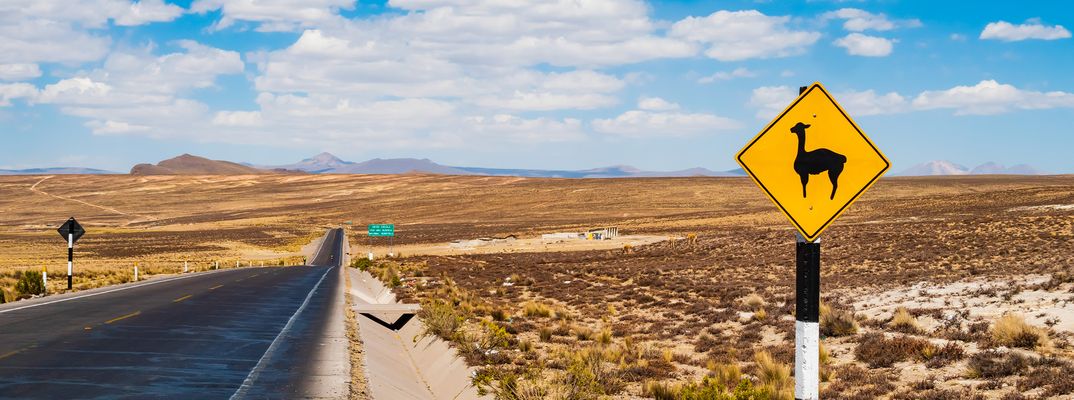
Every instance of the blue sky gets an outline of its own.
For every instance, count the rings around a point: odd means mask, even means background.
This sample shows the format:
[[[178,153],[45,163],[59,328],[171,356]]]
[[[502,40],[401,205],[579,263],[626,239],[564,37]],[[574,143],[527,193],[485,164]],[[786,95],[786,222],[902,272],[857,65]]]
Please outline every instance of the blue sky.
[[[0,169],[71,165],[124,171],[137,162],[154,162],[183,153],[262,164],[287,164],[325,150],[356,162],[375,157],[417,157],[460,166],[569,169],[627,164],[650,170],[673,170],[699,166],[717,170],[735,169],[733,154],[793,98],[797,87],[820,80],[893,162],[896,171],[930,160],[946,160],[972,167],[990,160],[1008,165],[1027,163],[1051,173],[1074,173],[1074,130],[1068,120],[1074,113],[1073,7],[1065,2],[977,2],[973,8],[957,2],[842,1],[714,2],[663,1],[519,2],[508,7],[481,0],[398,0],[375,2],[328,0],[255,2],[228,0],[164,1],[88,0],[75,13],[68,2],[16,0],[0,6],[0,131],[7,143],[0,151]]]

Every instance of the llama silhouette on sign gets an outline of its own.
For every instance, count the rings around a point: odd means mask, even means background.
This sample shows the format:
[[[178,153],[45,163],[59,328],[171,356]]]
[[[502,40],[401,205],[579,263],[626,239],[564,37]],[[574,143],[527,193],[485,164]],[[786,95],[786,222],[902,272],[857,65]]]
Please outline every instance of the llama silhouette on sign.
[[[812,125],[799,122],[789,130],[796,134],[798,139],[797,154],[793,166],[795,171],[800,177],[802,186],[803,198],[806,198],[806,188],[810,175],[815,175],[827,171],[832,187],[830,200],[833,200],[837,190],[839,176],[843,170],[847,158],[844,156],[828,149],[822,148],[811,151],[805,151],[805,130]]]

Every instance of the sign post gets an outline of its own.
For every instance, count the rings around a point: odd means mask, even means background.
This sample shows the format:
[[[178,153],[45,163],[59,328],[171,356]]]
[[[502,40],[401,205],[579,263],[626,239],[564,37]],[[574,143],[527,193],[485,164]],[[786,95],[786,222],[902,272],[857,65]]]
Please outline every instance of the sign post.
[[[394,224],[369,224],[367,230],[367,234],[370,239],[370,249],[368,257],[371,261],[373,259],[372,244],[372,237],[389,237],[389,255],[391,255],[394,235]]]
[[[818,399],[819,393],[820,234],[890,167],[890,163],[819,82],[807,87],[801,87],[798,98],[771,122],[736,155],[737,162],[783,213],[797,230],[796,252],[795,399]]]
[[[58,233],[68,242],[67,286],[67,290],[71,290],[73,286],[73,247],[75,242],[85,234],[84,228],[76,221],[73,216],[57,229]]]

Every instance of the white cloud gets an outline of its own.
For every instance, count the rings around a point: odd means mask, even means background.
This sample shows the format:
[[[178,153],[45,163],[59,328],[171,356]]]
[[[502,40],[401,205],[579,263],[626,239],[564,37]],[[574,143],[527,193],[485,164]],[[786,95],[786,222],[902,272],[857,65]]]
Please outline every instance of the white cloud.
[[[641,110],[652,111],[666,111],[679,109],[681,107],[676,103],[670,102],[658,97],[647,97],[643,96],[638,100],[637,108]]]
[[[853,32],[862,32],[868,30],[887,31],[902,27],[912,28],[921,26],[921,21],[916,19],[900,20],[891,20],[884,14],[873,13],[863,10],[855,8],[843,8],[838,10],[826,13],[821,17],[824,19],[840,19],[844,20],[843,27],[845,30]]]
[[[11,106],[10,100],[18,98],[32,98],[37,95],[38,91],[35,86],[25,83],[13,83],[9,84],[0,84],[0,107]]]
[[[833,93],[833,96],[848,113],[853,116],[862,116],[899,113],[909,111],[909,105],[906,99],[897,93],[878,94],[872,90],[852,91]],[[756,116],[761,119],[770,119],[778,115],[798,97],[798,89],[787,86],[771,86],[769,87],[760,87],[753,90],[751,97],[747,104],[758,109]]]
[[[81,72],[75,76],[47,85],[32,99],[36,102],[58,105],[63,113],[87,119],[86,125],[96,134],[137,134],[158,137],[187,137],[212,140],[219,132],[209,129],[211,116],[208,105],[184,97],[193,90],[211,87],[219,76],[244,72],[244,64],[236,52],[221,50],[189,41],[176,43],[185,51],[155,56],[148,54],[148,50],[141,52],[117,52],[110,55],[100,68]]]
[[[992,22],[986,25],[979,37],[981,39],[991,39],[1005,41],[1019,41],[1031,39],[1048,40],[1065,39],[1071,37],[1071,33],[1061,25],[1047,26],[1036,20],[1031,20],[1023,24],[1015,25],[1005,21]]]
[[[687,17],[673,24],[669,31],[669,36],[700,43],[707,45],[706,56],[722,61],[735,61],[756,58],[768,58],[792,56],[804,53],[806,49],[820,38],[820,32],[790,30],[787,26],[790,16],[768,16],[755,10],[739,11],[727,11],[721,10],[704,17]]]
[[[1060,91],[1042,92],[1019,89],[1011,85],[999,83],[993,80],[984,80],[973,86],[957,86],[951,89],[921,92],[911,102],[907,97],[894,92],[879,94],[872,90],[858,91],[849,91],[831,94],[851,116],[861,116],[891,114],[938,109],[949,109],[954,110],[955,115],[984,115],[997,114],[1018,110],[1048,109],[1057,108],[1074,108],[1074,94]],[[797,98],[797,90],[787,86],[767,86],[754,89],[748,105],[758,109],[756,116],[762,119],[771,119]]]
[[[592,123],[594,129],[599,132],[609,134],[637,137],[644,136],[669,137],[681,137],[739,128],[740,124],[732,119],[704,113],[659,112],[640,110],[630,110],[612,119],[595,119]]]
[[[219,10],[222,16],[214,25],[215,30],[225,29],[233,25],[238,21],[246,21],[256,23],[258,31],[292,31],[331,22],[339,22],[339,10],[349,10],[354,8],[356,0],[273,0],[261,1],[239,0],[196,0],[191,4],[190,11],[196,13],[204,13]]]
[[[149,131],[152,128],[142,125],[134,125],[124,122],[120,122],[109,120],[103,121],[93,120],[87,122],[86,126],[90,128],[93,133],[105,135],[114,134],[124,134]]]
[[[913,106],[918,109],[954,109],[956,115],[983,115],[1004,113],[1017,109],[1033,109],[1074,108],[1074,94],[1059,91],[1043,92],[1023,90],[1007,84],[1001,84],[994,80],[984,80],[973,86],[957,86],[950,89],[939,91],[925,91],[913,99]]]
[[[837,96],[840,105],[852,116],[861,116],[891,114],[899,113],[909,111],[909,104],[906,98],[895,92],[890,92],[886,94],[878,94],[872,89],[858,92],[841,92]]]
[[[744,67],[740,67],[730,71],[720,71],[708,76],[703,77],[697,80],[698,83],[706,84],[738,78],[744,78],[757,77],[756,73]]]
[[[137,2],[122,0],[83,0],[76,3],[65,0],[5,0],[0,3],[0,63],[34,63],[45,62],[78,63],[98,60],[106,55],[111,41],[106,35],[94,31],[106,27],[110,19],[117,25],[132,26],[155,22],[172,21],[184,12],[181,7],[158,0],[144,0]]]
[[[260,126],[262,123],[260,111],[221,111],[216,113],[212,121],[213,124],[223,126]]]
[[[852,33],[835,41],[835,45],[845,48],[848,54],[869,57],[882,57],[890,55],[893,49],[893,44],[894,40],[857,33]]]
[[[0,10],[0,63],[13,63],[17,64],[47,62],[75,63],[99,60],[106,54],[110,41],[107,37],[96,35],[74,28],[70,23],[43,19],[22,18],[17,16],[4,16],[4,10]]]
[[[29,79],[38,77],[41,75],[41,71],[38,65],[33,63],[14,63],[12,64],[0,64],[0,80],[8,80],[8,81]]]
[[[135,26],[153,22],[165,22],[173,20],[183,14],[182,8],[173,4],[167,4],[160,0],[142,0],[137,2],[132,3],[122,11],[113,16],[116,25],[125,26]]]

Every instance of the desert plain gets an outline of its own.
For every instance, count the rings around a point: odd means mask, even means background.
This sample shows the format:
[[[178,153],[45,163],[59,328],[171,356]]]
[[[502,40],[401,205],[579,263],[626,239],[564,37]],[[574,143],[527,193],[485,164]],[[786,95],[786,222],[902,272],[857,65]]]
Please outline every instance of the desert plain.
[[[510,399],[561,398],[793,398],[794,233],[787,221],[748,178],[544,179],[403,174],[397,175],[115,176],[0,176],[0,285],[5,301],[15,301],[17,273],[47,268],[51,293],[65,291],[66,245],[54,229],[74,215],[89,231],[75,246],[75,290],[129,281],[135,264],[149,277],[218,265],[299,265],[305,245],[334,225],[347,227],[352,251],[362,254],[371,243],[380,252],[386,244],[363,237],[366,223],[396,223],[397,257],[354,266],[371,270],[405,300],[422,303],[427,333],[447,339],[477,372],[473,382],[491,397]],[[822,398],[973,399],[1074,398],[1074,176],[963,176],[882,179],[825,232],[822,242]],[[527,249],[449,254],[420,250],[480,237],[534,239],[544,233],[576,231],[609,226],[649,240],[612,246],[536,246]]]

